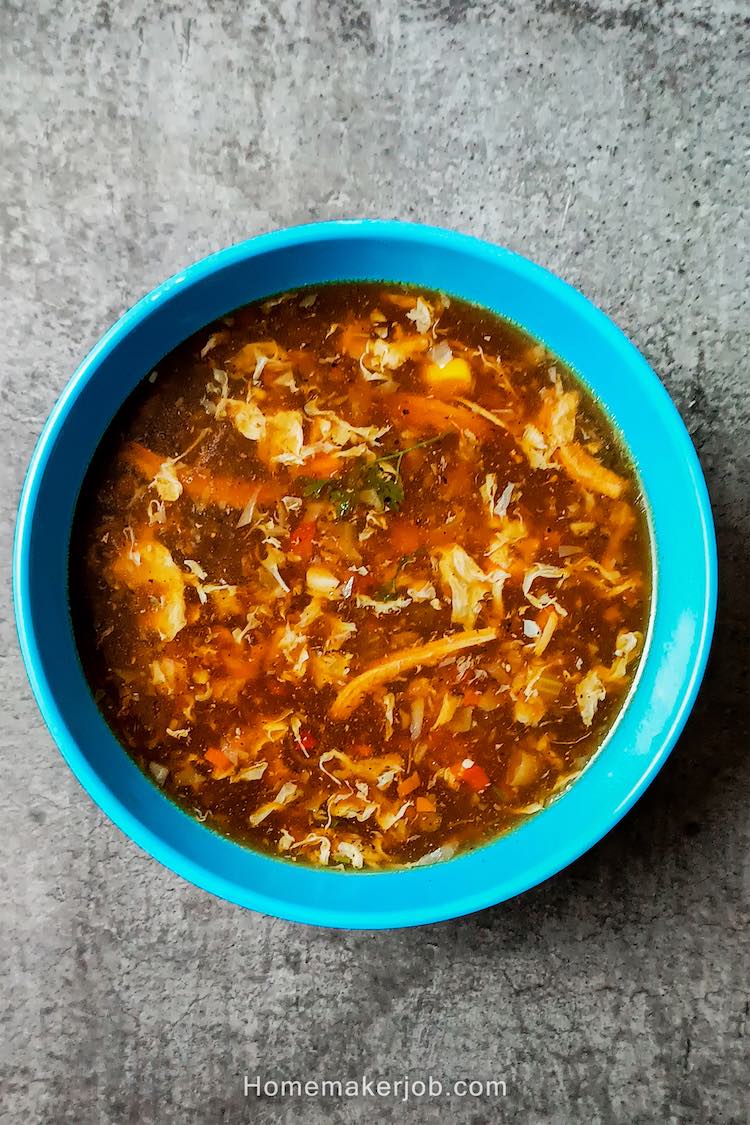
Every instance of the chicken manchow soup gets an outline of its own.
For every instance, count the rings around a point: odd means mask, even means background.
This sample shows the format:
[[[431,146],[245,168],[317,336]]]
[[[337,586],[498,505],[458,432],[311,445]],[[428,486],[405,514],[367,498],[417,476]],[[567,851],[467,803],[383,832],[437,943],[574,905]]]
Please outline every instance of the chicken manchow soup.
[[[650,595],[649,537],[636,474],[608,418],[560,360],[497,315],[435,292],[373,283],[343,283],[289,293],[238,310],[177,347],[134,392],[106,434],[83,484],[71,545],[71,608],[82,664],[98,705],[117,738],[146,774],[187,812],[225,836],[291,861],[357,870],[433,862],[492,839],[540,810],[577,777],[604,739],[628,693],[642,652]]]

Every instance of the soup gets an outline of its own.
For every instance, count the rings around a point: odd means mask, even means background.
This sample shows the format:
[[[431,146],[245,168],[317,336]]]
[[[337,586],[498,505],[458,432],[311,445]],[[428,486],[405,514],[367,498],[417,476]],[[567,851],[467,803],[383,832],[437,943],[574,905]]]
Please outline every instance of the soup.
[[[517,328],[484,310],[443,294],[381,284],[345,283],[276,297],[239,310],[179,346],[136,390],[109,429],[83,484],[71,546],[71,610],[83,666],[99,707],[117,738],[148,776],[187,811],[218,832],[291,861],[361,870],[434,862],[487,841],[536,813],[577,777],[604,738],[627,694],[642,650],[649,595],[648,536],[636,476],[607,418],[563,364]]]

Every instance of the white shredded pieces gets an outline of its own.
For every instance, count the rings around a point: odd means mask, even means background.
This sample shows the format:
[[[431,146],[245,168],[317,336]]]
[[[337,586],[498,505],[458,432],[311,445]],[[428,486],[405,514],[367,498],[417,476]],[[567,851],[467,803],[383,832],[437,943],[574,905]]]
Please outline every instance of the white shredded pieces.
[[[151,485],[157,492],[162,501],[173,502],[181,496],[183,487],[175,471],[173,462],[167,460],[160,467]]]
[[[164,500],[153,499],[149,502],[147,510],[149,525],[162,524],[166,523],[166,512]]]
[[[416,601],[427,601],[431,602],[437,597],[434,585],[428,582],[425,582],[418,586],[417,585],[408,587],[406,591],[409,597]]]
[[[244,508],[238,520],[237,527],[241,528],[248,525],[252,522],[260,490],[260,486],[258,486]]]
[[[407,801],[395,813],[389,812],[382,813],[378,818],[378,822],[384,831],[390,830],[405,814],[413,802]]]
[[[429,357],[436,366],[442,369],[453,359],[453,352],[449,344],[445,341],[440,341],[429,351]]]
[[[132,527],[126,526],[122,531],[128,545],[127,557],[132,561],[135,566],[140,566],[141,558],[140,553],[136,547],[135,535]]]
[[[418,333],[422,334],[426,334],[429,330],[432,324],[432,312],[429,305],[420,297],[418,297],[414,308],[407,312],[407,318],[413,322]]]
[[[149,764],[149,771],[154,778],[157,784],[161,787],[164,785],[169,774],[169,769],[163,764],[151,761]]]
[[[413,867],[427,866],[450,859],[454,856],[457,849],[455,844],[445,844],[430,852],[423,856],[412,864]]]
[[[499,498],[497,498],[497,478],[494,472],[486,475],[485,480],[480,489],[480,495],[489,509],[491,516],[504,519],[507,514],[508,509],[516,484],[510,482],[504,489]]]
[[[251,826],[255,827],[275,811],[291,803],[300,796],[301,790],[292,782],[286,782],[281,787],[274,800],[263,805],[253,813],[252,813],[248,819]]]
[[[347,599],[351,594],[353,589],[354,581],[354,576],[352,576],[343,584],[341,591],[342,598]]]
[[[210,351],[214,349],[218,341],[218,334],[212,334],[208,339],[205,345],[201,350],[200,355],[202,359],[206,357]]]
[[[186,568],[192,572],[198,579],[203,580],[207,579],[207,573],[198,562],[192,559],[186,559],[184,561]]]
[[[494,510],[495,515],[502,517],[506,515],[515,487],[515,483],[509,483],[502,492],[495,505]]]
[[[362,869],[364,865],[364,858],[361,850],[355,843],[348,841],[340,841],[336,846],[334,854],[335,858],[343,858],[348,860],[353,868],[358,869]]]
[[[261,779],[267,768],[268,764],[266,761],[262,761],[241,769],[235,772],[231,778],[232,783],[243,781],[252,781]]]
[[[567,611],[561,606],[557,600],[547,593],[538,596],[531,594],[531,588],[535,581],[541,578],[560,580],[566,577],[568,573],[566,569],[546,564],[537,564],[526,571],[522,584],[523,593],[529,603],[540,609],[550,606],[554,607],[559,616],[567,617]]]
[[[583,722],[588,727],[592,726],[593,719],[600,702],[606,698],[606,690],[596,670],[591,669],[576,687],[576,699]]]
[[[485,573],[460,545],[454,544],[438,551],[438,570],[442,583],[450,591],[452,606],[452,623],[460,624],[469,629],[473,628],[483,599],[493,588],[493,578]]]
[[[410,733],[410,738],[414,741],[420,736],[424,719],[425,701],[423,696],[413,700],[411,706]]]
[[[279,571],[279,564],[285,561],[285,556],[277,546],[270,545],[265,558],[261,562],[261,566],[269,572],[274,578],[280,591],[284,593],[290,593],[290,588],[284,580]]]

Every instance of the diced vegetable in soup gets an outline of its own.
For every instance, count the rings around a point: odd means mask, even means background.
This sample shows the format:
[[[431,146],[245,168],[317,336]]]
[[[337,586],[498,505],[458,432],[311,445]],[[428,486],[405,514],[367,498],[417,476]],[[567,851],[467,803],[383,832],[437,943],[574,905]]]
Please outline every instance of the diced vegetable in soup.
[[[379,284],[346,283],[285,295],[237,311],[180,346],[145,380],[112,425],[90,469],[78,508],[71,552],[71,601],[82,661],[100,708],[118,739],[151,779],[190,813],[221,834],[292,861],[355,869],[435,862],[495,837],[541,809],[583,770],[622,706],[642,651],[649,596],[648,536],[636,476],[607,419],[560,361],[499,317],[442,294]]]

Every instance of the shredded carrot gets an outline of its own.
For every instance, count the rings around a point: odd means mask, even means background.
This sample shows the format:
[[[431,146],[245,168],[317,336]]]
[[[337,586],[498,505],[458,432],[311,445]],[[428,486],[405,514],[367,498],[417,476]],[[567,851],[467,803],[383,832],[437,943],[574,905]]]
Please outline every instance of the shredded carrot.
[[[258,482],[225,476],[209,475],[194,467],[176,463],[172,466],[187,495],[193,500],[205,505],[212,504],[242,510],[252,498],[258,488]],[[147,481],[153,480],[160,468],[169,458],[163,457],[137,442],[131,442],[123,447],[121,457]],[[261,482],[258,502],[268,502],[278,499],[281,493],[280,485],[270,482]]]
[[[444,659],[466,649],[486,644],[495,639],[499,630],[490,627],[477,630],[468,630],[399,652],[377,663],[358,675],[339,692],[329,712],[333,719],[344,719],[354,711],[366,696],[380,685],[388,682],[418,667],[435,665]]]
[[[394,518],[391,523],[388,530],[389,541],[396,551],[403,556],[412,555],[423,542],[423,533],[414,523],[404,518]]]
[[[414,771],[409,777],[398,783],[397,790],[399,796],[403,798],[418,788],[421,783],[421,778],[418,771]]]
[[[558,451],[558,459],[566,475],[587,489],[614,499],[619,499],[627,485],[624,479],[602,465],[579,444],[574,442],[562,445]]]
[[[337,474],[342,468],[341,458],[336,454],[324,454],[317,455],[297,468],[296,475],[302,475],[317,479],[327,479]]]
[[[233,766],[231,759],[220,749],[212,747],[206,750],[204,756],[205,760],[213,767],[215,771],[224,771],[231,770]]]
[[[422,395],[398,392],[389,397],[387,405],[391,418],[396,425],[422,430],[447,431],[453,432],[466,430],[472,433],[480,440],[487,440],[492,435],[489,423],[464,406],[458,405]]]
[[[427,812],[428,813],[436,811],[435,803],[429,798],[422,796],[417,796],[415,799],[415,810],[419,813]]]
[[[366,321],[353,320],[344,325],[340,333],[338,342],[341,350],[350,357],[358,360],[362,354],[370,337],[370,324]]]
[[[451,768],[451,772],[459,779],[467,784],[478,793],[490,784],[490,779],[483,767],[473,762],[469,765],[466,765],[462,762]]]
[[[308,561],[312,556],[315,536],[317,531],[317,525],[315,521],[306,521],[299,524],[295,530],[291,533],[290,540],[290,546],[292,551],[304,561]]]
[[[375,753],[373,746],[365,743],[355,743],[348,752],[350,757],[354,758],[371,759]]]
[[[220,475],[210,476],[197,469],[185,467],[179,475],[187,494],[193,499],[205,505],[212,504],[241,510],[247,505],[258,487],[258,483]],[[277,484],[270,482],[263,482],[257,495],[257,503],[267,503],[279,498],[282,490]]]

